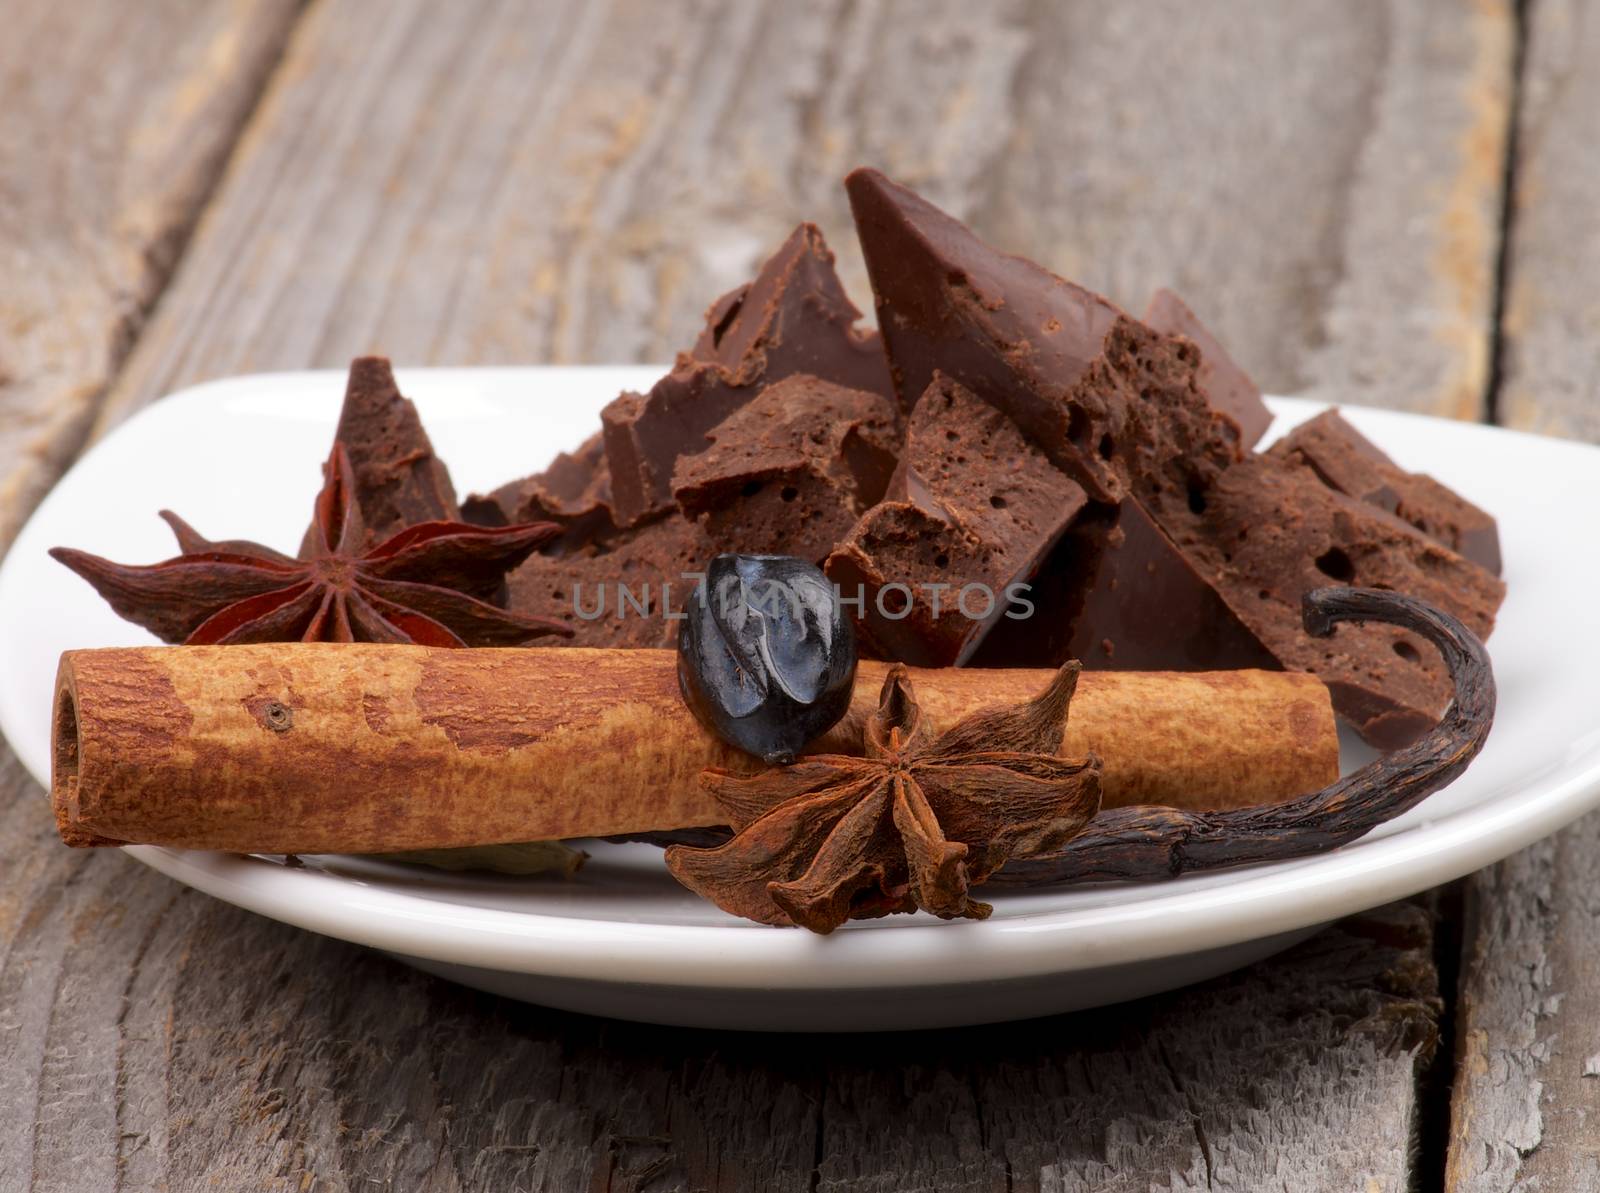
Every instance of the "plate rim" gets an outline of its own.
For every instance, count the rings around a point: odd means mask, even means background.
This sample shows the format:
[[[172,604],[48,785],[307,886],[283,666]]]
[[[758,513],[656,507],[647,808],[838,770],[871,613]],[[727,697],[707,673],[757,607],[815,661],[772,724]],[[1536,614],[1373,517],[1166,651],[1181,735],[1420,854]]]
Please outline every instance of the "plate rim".
[[[436,961],[527,974],[675,987],[770,988],[778,972],[786,989],[870,989],[881,986],[956,985],[982,980],[1071,975],[1113,965],[1148,962],[1288,932],[1365,910],[1471,873],[1548,835],[1600,804],[1600,756],[1528,794],[1502,796],[1386,837],[1309,858],[1239,870],[1225,882],[1196,889],[1179,880],[1168,895],[1100,906],[1039,909],[975,924],[896,916],[892,973],[878,956],[884,924],[852,925],[826,939],[744,923],[668,924],[508,910],[447,902],[257,858],[129,845],[123,852],[170,877],[241,908],[342,940]],[[139,412],[84,454],[66,475],[91,465],[97,450],[142,419],[180,417],[191,404],[216,410],[219,396],[249,390],[326,385],[343,370],[299,370],[241,375],[184,388]],[[661,371],[656,366],[598,365],[398,369],[397,376],[445,385],[465,377],[630,374],[643,379]],[[1548,447],[1600,452],[1600,448],[1520,432],[1389,410],[1372,410],[1384,419],[1419,420],[1488,435],[1529,437]],[[1273,397],[1274,413],[1308,415],[1333,403]],[[12,748],[37,780],[38,759],[25,743]],[[13,561],[9,554],[0,565],[0,595]],[[27,521],[30,525],[47,507],[49,496]]]

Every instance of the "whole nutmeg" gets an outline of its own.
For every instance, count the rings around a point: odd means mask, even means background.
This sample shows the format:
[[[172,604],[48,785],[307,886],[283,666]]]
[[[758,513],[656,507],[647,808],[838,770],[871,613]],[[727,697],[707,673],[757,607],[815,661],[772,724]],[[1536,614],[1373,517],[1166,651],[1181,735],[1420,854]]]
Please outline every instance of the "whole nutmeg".
[[[855,637],[831,581],[813,564],[791,556],[722,554],[712,559],[703,582],[690,597],[678,635],[678,676],[683,697],[699,721],[723,740],[770,763],[788,763],[805,744],[835,724],[849,708],[856,667]]]

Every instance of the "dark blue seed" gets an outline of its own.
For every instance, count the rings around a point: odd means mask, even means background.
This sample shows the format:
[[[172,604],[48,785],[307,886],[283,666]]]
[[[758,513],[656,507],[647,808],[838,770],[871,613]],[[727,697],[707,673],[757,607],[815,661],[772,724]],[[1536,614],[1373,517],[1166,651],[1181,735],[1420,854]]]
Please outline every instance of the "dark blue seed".
[[[704,582],[689,599],[679,633],[678,675],[684,699],[701,723],[726,742],[773,763],[790,761],[807,742],[829,729],[848,710],[856,667],[855,637],[831,582],[815,565],[790,556],[721,554],[711,561]]]

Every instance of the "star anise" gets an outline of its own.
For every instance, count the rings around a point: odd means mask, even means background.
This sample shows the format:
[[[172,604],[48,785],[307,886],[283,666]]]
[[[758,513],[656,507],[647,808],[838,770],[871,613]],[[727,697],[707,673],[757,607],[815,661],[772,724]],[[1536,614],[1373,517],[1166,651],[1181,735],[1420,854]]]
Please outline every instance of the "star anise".
[[[457,647],[513,645],[541,635],[572,632],[557,622],[521,616],[489,603],[502,587],[505,575],[559,530],[548,522],[489,528],[451,521],[429,521],[408,526],[369,549],[348,456],[337,441],[325,469],[325,484],[316,499],[313,528],[298,560],[251,541],[210,542],[169,510],[160,513],[175,533],[182,555],[154,565],[121,565],[72,548],[54,548],[51,555],[86,579],[118,613],[172,644],[231,644],[282,641],[387,642]]]
[[[1064,666],[1041,695],[1022,705],[979,710],[930,740],[905,667],[892,668],[864,733],[865,756],[813,755],[748,776],[709,768],[700,777],[738,833],[718,848],[671,847],[667,864],[679,882],[733,914],[770,924],[797,925],[826,934],[850,918],[869,918],[921,908],[943,918],[986,918],[993,909],[969,893],[1011,858],[1056,850],[1081,831],[1099,809],[1099,759],[1070,760],[1057,757],[1079,669],[1076,662]]]

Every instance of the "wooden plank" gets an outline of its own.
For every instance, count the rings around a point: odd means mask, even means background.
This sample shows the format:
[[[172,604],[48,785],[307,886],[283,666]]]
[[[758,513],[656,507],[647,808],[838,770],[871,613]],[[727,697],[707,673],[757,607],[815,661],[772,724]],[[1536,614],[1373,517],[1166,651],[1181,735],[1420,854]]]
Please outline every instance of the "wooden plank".
[[[1600,1110],[1600,863],[1600,816],[1591,815],[1570,829],[1475,876],[1469,883],[1467,933],[1458,1016],[1457,1065],[1446,1188],[1455,1193],[1481,1193],[1514,1189],[1589,1189],[1600,1187],[1600,1140],[1593,1127]]]
[[[374,348],[409,364],[664,360],[686,343],[705,303],[746,275],[800,218],[822,224],[859,299],[866,291],[838,179],[853,164],[879,163],[994,236],[1140,308],[1155,285],[1174,283],[1269,388],[1470,416],[1483,407],[1510,55],[1508,0],[1319,6],[1314,11],[1253,0],[1226,20],[1182,0],[1113,5],[814,0],[809,4],[678,6],[669,16],[647,0],[545,6],[534,20],[523,5],[476,0],[439,21],[421,0],[391,5],[377,27],[367,6],[334,0],[313,10],[189,257],[118,386],[104,425],[172,388],[225,373],[339,363]]]
[[[878,1040],[830,1059],[823,1111],[821,1189],[917,1188],[1126,1193],[1154,1188],[1341,1190],[1410,1188],[1411,1144],[1416,1131],[1415,1066],[1432,1054],[1438,1009],[1428,913],[1403,903],[1343,923],[1283,956],[1203,987],[1095,1012],[968,1032]]]
[[[185,0],[99,0],[69,5],[53,0],[9,0],[0,50],[0,296],[0,548],[8,544],[26,513],[81,448],[105,389],[160,290],[294,19],[297,0],[235,0],[198,6]]]
[[[1503,148],[1509,104],[1511,29],[1508,2],[1303,5],[1254,0],[1226,9],[1177,1],[1155,4],[1046,5],[1045,50],[1031,59],[1012,142],[979,223],[1138,311],[1155,285],[1168,284],[1185,296],[1247,369],[1270,391],[1474,418],[1482,411],[1486,384]]]
[[[333,364],[373,348],[411,364],[660,359],[684,343],[709,298],[737,281],[801,217],[821,221],[858,296],[865,293],[837,178],[858,161],[883,164],[1013,248],[1037,254],[1136,305],[1159,282],[1183,288],[1269,385],[1469,412],[1481,391],[1486,248],[1477,241],[1497,183],[1475,169],[1503,125],[1504,5],[1388,4],[1334,17],[1260,2],[1222,29],[1175,0],[1116,6],[817,1],[806,5],[513,4],[385,5],[325,0],[310,10],[161,303],[118,380],[101,428],[176,386],[229,372]],[[1199,989],[1106,1012],[928,1038],[732,1038],[604,1023],[485,999],[183,891],[117,854],[76,855],[54,847],[40,791],[0,763],[0,861],[11,867],[0,912],[0,1170],[52,1189],[120,1173],[126,1187],[753,1189],[1280,1187],[1407,1188],[1417,1077],[1437,1016],[1429,927],[1415,908],[1396,908],[1328,931],[1290,956]],[[1367,222],[1395,205],[1391,173],[1399,170],[1424,203],[1407,236]],[[1399,280],[1376,308],[1375,245]],[[1428,312],[1423,324],[1374,329],[1395,308]],[[1160,126],[1179,113],[1194,121],[1186,138]],[[1327,142],[1332,165],[1304,151]]]
[[[1600,1146],[1593,1127],[1600,1113],[1600,915],[1595,893],[1600,872],[1600,816],[1595,815],[1470,879],[1456,1046],[1458,1056],[1446,1180],[1452,1193],[1479,1193],[1515,1189],[1586,1189],[1600,1187]],[[1600,18],[1574,0],[1540,0],[1526,6],[1516,157],[1513,170],[1498,416],[1504,425],[1600,441],[1600,301],[1592,285],[1600,265],[1600,179],[1589,151],[1592,114],[1600,103],[1600,74],[1588,66],[1600,51]]]
[[[1205,986],[1109,1010],[970,1031],[871,1037],[738,1036],[621,1024],[512,1004],[424,977],[378,955],[254,917],[176,885],[115,852],[73,853],[56,847],[44,796],[7,756],[0,764],[0,863],[8,874],[0,931],[0,1168],[6,1188],[203,1188],[228,1191],[329,1189],[744,1190],[1141,1190],[1169,1180],[1173,1187],[1405,1190],[1415,1068],[1432,1047],[1438,1010],[1427,913],[1404,903],[1328,930],[1285,956]]]
[[[1600,297],[1594,282],[1600,274],[1600,169],[1593,152],[1593,114],[1600,109],[1600,74],[1590,66],[1600,52],[1600,16],[1580,0],[1541,0],[1529,5],[1514,182],[1503,334],[1503,380],[1498,403],[1500,421],[1509,426],[1600,441]]]

